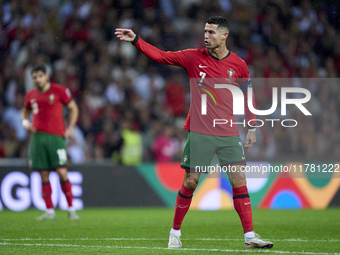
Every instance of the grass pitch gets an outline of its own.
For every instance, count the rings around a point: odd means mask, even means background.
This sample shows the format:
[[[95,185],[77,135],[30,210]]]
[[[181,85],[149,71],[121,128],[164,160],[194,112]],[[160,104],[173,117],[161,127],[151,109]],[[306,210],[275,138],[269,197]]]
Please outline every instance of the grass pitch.
[[[57,211],[57,220],[39,222],[34,219],[43,212],[35,210],[30,210],[23,212],[0,211],[0,254],[250,254],[255,253],[328,255],[329,254],[340,254],[340,209],[332,209],[311,211],[307,210],[273,211],[254,210],[253,214],[255,230],[265,239],[273,241],[274,247],[270,250],[253,250],[245,249],[241,224],[235,211],[189,211],[182,225],[182,249],[173,250],[167,249],[168,236],[172,223],[173,209],[155,208],[110,208],[98,209],[87,209],[78,212],[81,219],[77,221],[69,221],[65,211]]]

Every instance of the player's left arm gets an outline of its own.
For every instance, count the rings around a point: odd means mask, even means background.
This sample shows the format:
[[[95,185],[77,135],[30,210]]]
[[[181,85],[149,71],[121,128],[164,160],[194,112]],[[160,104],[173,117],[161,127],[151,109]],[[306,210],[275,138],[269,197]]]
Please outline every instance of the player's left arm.
[[[252,127],[256,125],[256,115],[249,110],[248,103],[248,97],[250,96],[248,93],[248,87],[251,87],[252,85],[248,68],[245,62],[243,60],[242,66],[243,74],[241,78],[240,79],[240,83],[239,85],[241,89],[244,94],[244,104],[247,122],[248,124],[248,132],[246,138],[245,144],[244,148],[248,148],[248,153],[252,148],[253,146],[256,142],[256,128]],[[255,106],[255,98],[253,90],[252,92],[252,101],[254,108]]]
[[[191,64],[190,59],[195,50],[191,49],[184,50],[180,51],[163,51],[150,44],[146,42],[137,35],[130,29],[116,28],[116,35],[121,41],[125,41],[130,42],[140,51],[146,56],[152,60],[159,63],[178,66],[185,68],[190,64]]]
[[[65,138],[69,138],[73,136],[72,135],[73,129],[78,119],[79,111],[79,109],[74,99],[73,99],[67,104],[67,108],[68,108],[70,112],[69,115],[68,125],[66,130],[65,131]]]

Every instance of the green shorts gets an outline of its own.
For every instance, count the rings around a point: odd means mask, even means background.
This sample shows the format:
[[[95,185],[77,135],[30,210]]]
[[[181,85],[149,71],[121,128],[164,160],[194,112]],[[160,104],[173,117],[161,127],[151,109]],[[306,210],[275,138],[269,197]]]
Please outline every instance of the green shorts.
[[[38,132],[32,136],[30,151],[29,156],[29,168],[33,170],[54,170],[59,167],[67,165],[67,160],[66,143],[65,138],[60,136]]]
[[[211,164],[212,158],[216,152],[221,167],[227,166],[238,165],[246,165],[246,160],[243,147],[241,140],[238,136],[214,136],[203,134],[197,133],[190,131],[189,133],[183,153],[181,164],[182,168],[187,170],[199,172],[209,173],[206,171]]]

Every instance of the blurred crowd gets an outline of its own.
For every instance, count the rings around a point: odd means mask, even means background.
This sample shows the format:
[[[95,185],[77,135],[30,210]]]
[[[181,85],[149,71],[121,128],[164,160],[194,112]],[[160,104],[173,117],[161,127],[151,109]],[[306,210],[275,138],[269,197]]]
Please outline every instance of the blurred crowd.
[[[270,109],[272,96],[271,89],[282,79],[288,79],[291,85],[297,87],[304,86],[312,91],[312,99],[307,107],[312,108],[312,116],[304,116],[301,111],[291,110],[286,118],[299,120],[296,128],[285,128],[280,125],[271,126],[267,124],[257,131],[257,142],[248,159],[274,159],[284,156],[294,156],[313,159],[340,158],[340,134],[339,130],[340,108],[340,93],[338,77],[340,73],[340,4],[330,0],[219,0],[213,1],[191,0],[12,0],[1,2],[2,13],[0,24],[0,157],[27,157],[29,145],[29,135],[22,126],[20,118],[25,93],[34,87],[30,77],[30,70],[34,64],[45,63],[52,81],[67,86],[71,91],[80,109],[80,114],[73,138],[68,141],[68,154],[73,164],[109,158],[118,163],[137,164],[142,161],[180,161],[187,134],[182,128],[189,108],[190,98],[189,83],[185,70],[152,62],[129,43],[120,42],[114,35],[115,28],[120,27],[132,29],[145,40],[160,49],[175,51],[188,48],[204,48],[203,31],[206,19],[210,16],[220,15],[226,17],[230,24],[230,35],[227,41],[227,47],[247,62],[253,82],[258,109]],[[246,129],[240,128],[241,138],[245,137]]]

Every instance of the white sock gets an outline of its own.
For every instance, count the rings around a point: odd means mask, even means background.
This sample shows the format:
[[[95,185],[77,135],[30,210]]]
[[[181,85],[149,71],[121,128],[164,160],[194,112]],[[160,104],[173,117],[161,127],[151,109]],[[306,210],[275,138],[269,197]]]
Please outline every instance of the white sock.
[[[46,212],[49,214],[55,214],[55,212],[53,208],[51,209],[46,209]]]
[[[180,230],[176,230],[172,228],[171,229],[170,234],[174,234],[180,236],[181,236],[181,231]]]
[[[75,211],[74,207],[69,207],[68,210],[70,212],[75,212]]]
[[[254,231],[250,231],[252,232],[248,232],[244,234],[245,239],[247,239],[255,237],[255,235]]]

